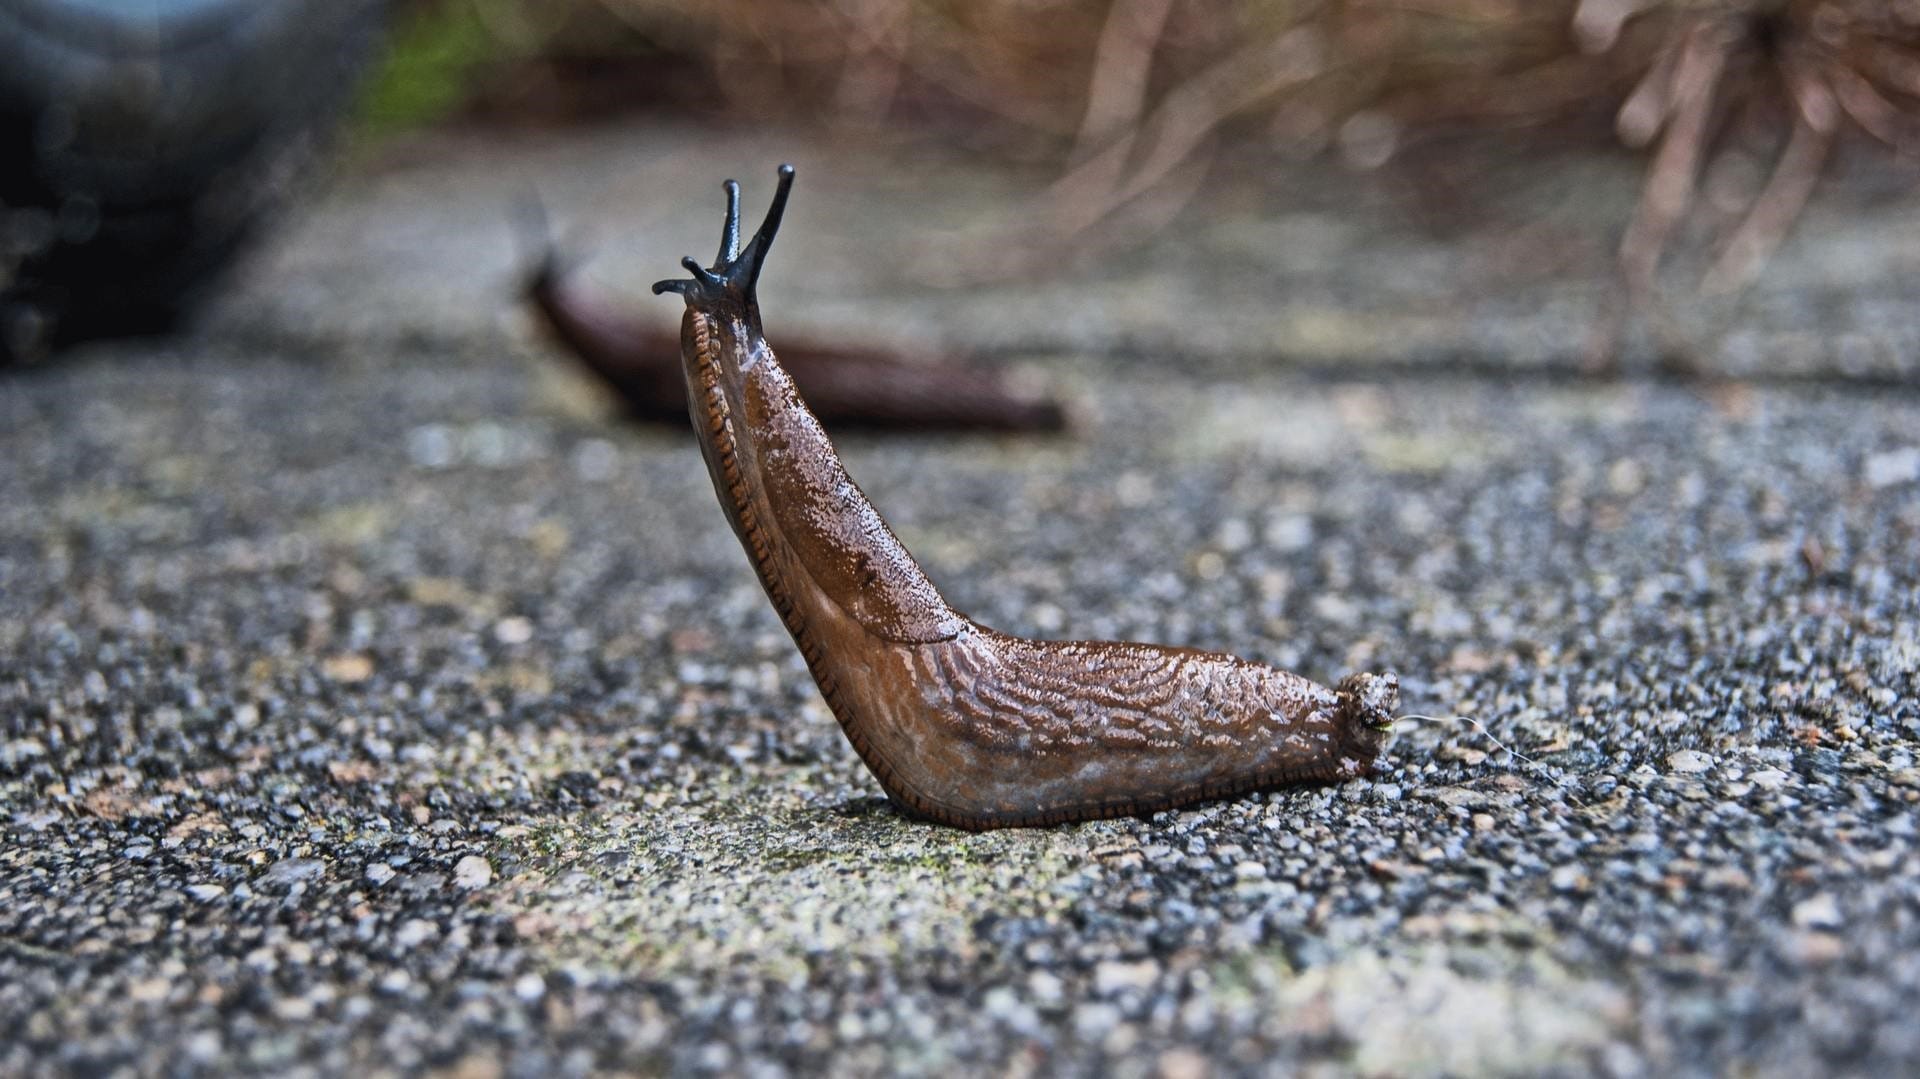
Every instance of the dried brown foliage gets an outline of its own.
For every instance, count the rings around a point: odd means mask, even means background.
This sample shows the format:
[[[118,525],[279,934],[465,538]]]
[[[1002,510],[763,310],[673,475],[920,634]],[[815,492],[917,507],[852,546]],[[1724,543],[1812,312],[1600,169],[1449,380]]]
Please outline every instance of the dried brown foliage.
[[[1920,109],[1920,0],[863,0],[575,0],[525,9],[547,13],[550,55],[605,49],[621,27],[656,57],[671,56],[705,71],[705,79],[677,80],[688,97],[756,117],[799,116],[858,131],[939,122],[956,137],[1024,158],[1057,162],[1062,174],[1021,229],[1050,247],[1063,237],[1109,236],[1152,227],[1180,208],[1223,143],[1265,145],[1293,156],[1327,150],[1354,167],[1376,167],[1392,158],[1408,133],[1445,125],[1477,128],[1548,124],[1611,112],[1619,139],[1649,154],[1642,198],[1620,246],[1622,273],[1636,299],[1647,299],[1676,230],[1689,216],[1705,168],[1732,141],[1749,148],[1772,139],[1770,175],[1719,245],[1702,283],[1710,290],[1736,290],[1750,281],[1798,216],[1838,138],[1857,132],[1899,150],[1911,150]]]
[[[1651,290],[1665,244],[1693,202],[1703,162],[1731,132],[1786,129],[1767,181],[1723,244],[1703,283],[1711,291],[1730,291],[1747,285],[1794,222],[1819,177],[1835,139],[1851,129],[1902,151],[1914,148],[1916,105],[1920,105],[1920,4],[1910,0],[1787,0],[1764,4],[1723,2],[1680,6],[1667,14],[1659,48],[1619,110],[1616,130],[1627,145],[1653,149],[1642,200],[1621,244],[1621,261],[1629,286],[1642,294]],[[1582,10],[1624,7],[1631,0],[1584,0]]]

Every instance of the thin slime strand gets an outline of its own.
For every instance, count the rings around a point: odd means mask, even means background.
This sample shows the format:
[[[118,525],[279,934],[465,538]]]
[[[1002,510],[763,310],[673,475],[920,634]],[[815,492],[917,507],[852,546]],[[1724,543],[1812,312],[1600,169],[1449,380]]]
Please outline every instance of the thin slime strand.
[[[1395,716],[1395,722],[1406,720],[1424,722],[1440,725],[1452,723],[1464,723],[1472,726],[1499,750],[1507,753],[1511,756],[1526,763],[1555,786],[1564,789],[1568,787],[1568,783],[1564,777],[1554,775],[1537,759],[1515,749],[1498,739],[1486,725],[1474,717],[1463,715],[1433,716],[1420,714],[1407,713]],[[1585,805],[1576,798],[1572,798],[1576,807]]]

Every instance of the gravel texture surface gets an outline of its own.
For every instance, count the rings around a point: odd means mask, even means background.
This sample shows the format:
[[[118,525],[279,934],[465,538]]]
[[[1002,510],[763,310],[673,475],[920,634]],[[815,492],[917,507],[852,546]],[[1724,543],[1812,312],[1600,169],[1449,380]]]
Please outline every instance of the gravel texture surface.
[[[719,178],[738,172],[761,203],[779,145],[661,128],[490,148],[460,143],[351,177],[263,257],[231,303],[192,341],[104,348],[0,382],[0,1074],[438,1071],[464,1077],[614,1073],[1390,1074],[1899,1074],[1920,1070],[1920,765],[1920,395],[1900,381],[1918,363],[1915,224],[1825,209],[1833,227],[1795,246],[1715,363],[1740,381],[1584,380],[1569,374],[1595,290],[1546,280],[1499,292],[1485,251],[1279,198],[1224,197],[1146,251],[1024,283],[948,287],[888,277],[921,219],[953,222],[1015,181],[943,172],[913,184],[856,155],[804,154],[793,222],[766,274],[770,338],[785,324],[1024,350],[1000,361],[1079,402],[1080,430],[1066,439],[840,439],[852,472],[961,610],[1026,635],[1139,638],[1237,651],[1328,681],[1359,667],[1397,670],[1411,711],[1472,714],[1529,765],[1467,725],[1405,722],[1372,780],[1083,826],[965,835],[895,814],[843,740],[727,530],[689,436],[622,425],[500,312],[514,253],[502,206],[532,184],[578,226],[602,203],[631,211],[623,230],[670,224],[642,260],[618,228],[593,232],[602,279],[632,289],[711,245]]]

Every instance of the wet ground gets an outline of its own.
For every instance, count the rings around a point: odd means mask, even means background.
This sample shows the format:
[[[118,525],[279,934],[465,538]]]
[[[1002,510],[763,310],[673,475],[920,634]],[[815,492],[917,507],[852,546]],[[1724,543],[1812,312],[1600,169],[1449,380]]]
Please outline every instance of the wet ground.
[[[1579,375],[1616,219],[1634,195],[1630,161],[1564,162],[1493,217],[1436,237],[1389,181],[1230,182],[1154,240],[1018,278],[975,273],[941,232],[1004,208],[1027,180],[961,165],[645,127],[566,137],[442,140],[363,165],[281,234],[195,338],[95,349],[0,382],[0,1073],[441,1072],[470,1077],[604,1072],[1118,1074],[1896,1074],[1920,1068],[1920,765],[1920,298],[1920,214],[1853,188],[1822,204],[1723,338],[1700,337],[1710,381],[1675,380],[1633,351],[1622,379]],[[643,285],[714,242],[722,176],[741,174],[757,208],[782,156],[802,166],[792,214],[763,286],[769,330],[964,346],[1077,403],[1077,433],[1053,438],[839,439],[850,469],[958,607],[1001,629],[1042,636],[1122,637],[1234,650],[1328,681],[1357,668],[1396,669],[1410,711],[1473,714],[1487,727],[1406,722],[1371,780],[1082,826],[968,835],[897,815],[846,745],[728,533],[689,436],[626,426],[546,351],[504,299],[516,259],[507,206],[536,188],[600,284],[674,317]]]

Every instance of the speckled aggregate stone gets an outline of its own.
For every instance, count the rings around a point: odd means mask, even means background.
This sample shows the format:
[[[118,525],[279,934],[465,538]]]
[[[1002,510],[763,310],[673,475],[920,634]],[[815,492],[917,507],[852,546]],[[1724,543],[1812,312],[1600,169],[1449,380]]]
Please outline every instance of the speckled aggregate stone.
[[[1920,394],[1845,370],[1721,385],[1504,376],[1437,363],[1345,374],[1233,359],[1031,355],[1028,371],[1080,397],[1086,422],[1075,439],[841,439],[848,466],[958,607],[998,628],[1032,635],[1136,638],[1233,650],[1329,680],[1358,667],[1398,670],[1411,711],[1471,714],[1534,767],[1463,724],[1405,723],[1371,781],[1261,795],[1138,819],[971,836],[899,817],[844,743],[726,529],[690,437],[613,423],[509,334],[456,325],[443,341],[273,331],[232,312],[198,340],[107,348],[0,382],[0,1074],[407,1073],[484,1077],[616,1073],[1063,1074],[1896,1074],[1920,1069],[1920,863]]]

